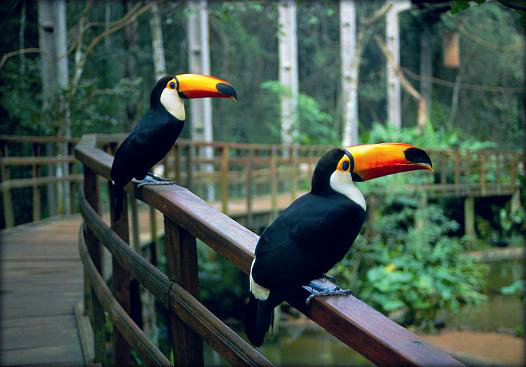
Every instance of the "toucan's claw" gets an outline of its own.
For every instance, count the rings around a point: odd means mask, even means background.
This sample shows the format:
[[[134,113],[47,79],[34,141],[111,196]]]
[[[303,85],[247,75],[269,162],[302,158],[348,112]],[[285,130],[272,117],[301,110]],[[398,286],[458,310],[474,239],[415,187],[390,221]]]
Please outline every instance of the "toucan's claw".
[[[320,296],[346,295],[353,294],[350,290],[340,288],[339,286],[333,285],[328,286],[328,285],[322,283],[317,280],[313,280],[306,286],[304,288],[311,293],[306,300],[306,304],[309,305],[313,298]]]
[[[146,185],[153,185],[151,186],[158,185],[174,185],[175,183],[171,181],[152,175],[148,174],[144,179],[140,180],[133,179],[132,181],[137,184],[137,188],[140,188]]]

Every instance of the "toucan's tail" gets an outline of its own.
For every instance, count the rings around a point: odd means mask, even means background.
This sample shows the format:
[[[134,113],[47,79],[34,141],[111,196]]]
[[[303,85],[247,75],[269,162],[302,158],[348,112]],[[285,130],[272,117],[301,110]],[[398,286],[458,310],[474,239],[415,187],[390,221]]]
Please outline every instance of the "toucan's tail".
[[[114,183],[113,184],[113,206],[115,209],[114,214],[115,212],[115,221],[119,220],[122,214],[123,208],[123,198],[124,192],[123,187]]]
[[[246,307],[244,319],[245,332],[247,335],[251,343],[255,346],[262,346],[266,332],[268,331],[273,322],[274,312],[274,305],[268,300],[262,301],[255,298],[253,294],[250,294],[249,302]]]

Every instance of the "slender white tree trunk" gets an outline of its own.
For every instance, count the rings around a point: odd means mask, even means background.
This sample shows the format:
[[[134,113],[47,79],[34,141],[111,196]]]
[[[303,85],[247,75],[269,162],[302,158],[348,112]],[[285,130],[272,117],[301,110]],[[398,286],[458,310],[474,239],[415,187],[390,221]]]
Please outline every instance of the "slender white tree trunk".
[[[69,71],[68,58],[67,37],[66,14],[66,5],[65,0],[53,0],[53,4],[55,21],[55,38],[57,83],[60,93],[60,115],[62,119],[62,131],[58,133],[67,139],[71,139],[71,121],[68,100],[65,94],[69,85]],[[71,208],[70,193],[71,189],[70,182],[65,180],[62,185],[63,194],[64,210],[66,214],[71,214]],[[69,162],[63,162],[61,171],[64,177],[69,177]],[[61,145],[61,153],[64,158],[69,155],[68,147],[68,143],[66,142]]]
[[[197,1],[188,1],[190,13],[188,21],[189,66],[190,72],[210,75],[209,27],[208,22],[208,17],[207,0],[201,0]],[[190,101],[191,125],[192,140],[200,140],[208,142],[213,142],[212,107],[211,101],[208,97],[207,99],[195,99]],[[212,202],[215,198],[215,187],[211,184],[207,186],[207,200]],[[213,151],[212,147],[206,147],[201,154],[206,158],[213,158]],[[213,172],[213,165],[207,164],[202,167],[208,172]]]
[[[154,62],[155,78],[157,80],[166,75],[166,67],[164,47],[160,13],[159,4],[155,4],[152,8],[152,11],[150,21],[150,26],[152,37],[153,58]]]
[[[388,110],[387,117],[387,122],[400,130],[401,124],[401,99],[400,80],[393,65],[388,62],[387,65],[387,105]],[[390,1],[392,6],[386,15],[386,44],[391,56],[392,54],[396,65],[400,65],[399,42],[399,21],[398,16],[399,12],[409,9],[410,5],[409,1]]]
[[[51,107],[52,98],[55,94],[56,90],[55,75],[55,49],[54,38],[55,24],[51,4],[51,0],[43,0],[38,2],[39,36],[39,46],[41,50],[41,67],[43,106],[43,118],[46,119],[51,115],[48,112]],[[57,185],[51,182],[47,187],[47,197],[50,215],[57,215]],[[48,175],[55,175],[55,166],[49,163],[48,168]],[[50,155],[55,153],[52,146],[48,144],[46,153]],[[45,121],[49,124],[52,121]]]
[[[432,105],[432,56],[431,39],[429,31],[429,26],[424,23],[422,32],[420,36],[421,45],[420,50],[420,93],[424,98],[426,102],[426,120],[429,119],[430,114]]]
[[[357,59],[356,40],[356,0],[340,0],[340,33],[341,73],[342,103],[343,138],[341,143],[346,146],[359,144],[358,117],[358,77],[359,63]]]
[[[297,35],[296,12],[296,5],[295,0],[280,0],[278,4],[279,18],[279,58],[280,62],[279,75],[280,84],[287,89],[287,93],[281,97],[281,139],[283,144],[289,144],[293,142],[297,134],[296,128],[298,95],[299,91],[297,52]]]

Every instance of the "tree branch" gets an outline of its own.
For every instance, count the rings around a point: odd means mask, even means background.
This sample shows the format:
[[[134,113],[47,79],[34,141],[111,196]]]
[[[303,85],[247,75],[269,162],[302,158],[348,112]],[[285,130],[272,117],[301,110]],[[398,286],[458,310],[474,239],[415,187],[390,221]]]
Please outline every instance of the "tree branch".
[[[426,108],[427,108],[425,99],[411,84],[405,77],[401,70],[399,65],[395,62],[393,55],[389,51],[387,47],[381,38],[377,34],[374,37],[377,44],[381,50],[387,60],[392,67],[399,78],[401,83],[404,88],[418,103],[418,126],[421,127],[425,126],[426,114]]]
[[[6,61],[10,58],[14,56],[21,55],[29,53],[39,53],[41,52],[40,48],[24,48],[22,49],[21,49],[9,52],[3,55],[0,61],[0,69],[2,68]]]

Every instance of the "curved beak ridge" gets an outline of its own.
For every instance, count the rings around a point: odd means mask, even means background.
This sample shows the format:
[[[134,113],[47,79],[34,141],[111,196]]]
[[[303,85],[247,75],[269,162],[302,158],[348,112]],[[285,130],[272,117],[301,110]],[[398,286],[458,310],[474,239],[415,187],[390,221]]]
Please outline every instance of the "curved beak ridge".
[[[178,91],[181,97],[187,99],[211,97],[216,98],[228,98],[237,99],[237,95],[233,86],[228,82],[219,78],[211,76],[198,74],[182,74],[175,76],[179,84]]]

